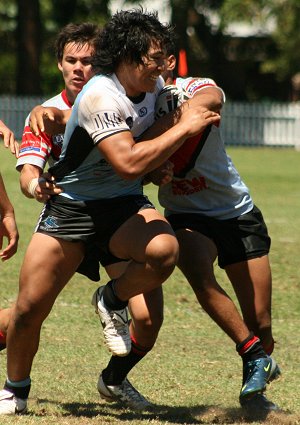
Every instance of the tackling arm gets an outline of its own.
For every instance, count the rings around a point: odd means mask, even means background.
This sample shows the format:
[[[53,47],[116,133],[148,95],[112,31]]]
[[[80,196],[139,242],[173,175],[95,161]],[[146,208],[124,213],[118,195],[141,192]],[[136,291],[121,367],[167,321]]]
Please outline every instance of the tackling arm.
[[[147,134],[140,143],[135,143],[131,134],[129,131],[120,132],[103,140],[98,144],[98,148],[120,176],[125,179],[132,180],[142,176],[155,169],[161,165],[183,144],[186,139],[195,135],[202,131],[209,125],[219,122],[220,117],[218,113],[199,106],[190,108],[183,107],[179,117],[175,112],[170,119],[176,122],[172,127],[156,136]],[[165,128],[165,124],[161,123],[160,131]]]

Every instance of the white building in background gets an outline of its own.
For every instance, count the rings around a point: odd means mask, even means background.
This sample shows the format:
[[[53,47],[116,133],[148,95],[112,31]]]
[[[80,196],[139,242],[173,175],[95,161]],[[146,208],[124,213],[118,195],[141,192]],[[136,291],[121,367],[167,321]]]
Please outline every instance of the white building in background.
[[[137,8],[139,4],[148,11],[157,11],[159,20],[163,23],[169,23],[171,19],[171,8],[169,0],[141,0],[137,3],[133,3],[129,1],[123,0],[110,0],[109,8],[112,14],[118,11],[122,10],[126,10],[134,8]]]

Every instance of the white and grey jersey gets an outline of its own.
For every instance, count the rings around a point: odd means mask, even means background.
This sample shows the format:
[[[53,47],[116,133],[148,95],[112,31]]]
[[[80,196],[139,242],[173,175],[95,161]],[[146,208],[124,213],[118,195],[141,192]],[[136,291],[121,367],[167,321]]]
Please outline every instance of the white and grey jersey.
[[[60,161],[51,169],[52,174],[56,177],[64,191],[62,195],[73,199],[82,200],[105,199],[128,195],[142,194],[141,178],[130,182],[119,177],[103,156],[97,146],[103,139],[118,133],[130,131],[136,140],[154,122],[154,109],[157,96],[163,85],[163,80],[159,78],[155,91],[151,93],[145,93],[138,99],[131,99],[127,97],[124,89],[115,75],[107,76],[98,75],[94,77],[86,84],[76,100],[73,108],[71,117],[67,125],[64,140]]]

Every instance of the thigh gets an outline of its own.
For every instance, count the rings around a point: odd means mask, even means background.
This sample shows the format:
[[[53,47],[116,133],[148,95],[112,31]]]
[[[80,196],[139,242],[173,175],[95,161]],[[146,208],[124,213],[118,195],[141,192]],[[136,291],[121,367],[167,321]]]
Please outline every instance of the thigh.
[[[181,229],[176,232],[176,234],[179,244],[179,255],[178,266],[191,284],[194,286],[198,285],[203,279],[211,281],[214,280],[214,273],[213,268],[214,262],[217,256],[217,249],[214,243],[211,239],[197,231],[186,229]]]
[[[47,310],[51,307],[58,294],[73,275],[82,259],[84,252],[84,246],[81,242],[76,243],[70,242],[39,233],[35,233],[32,238],[26,252],[21,269],[20,278],[18,302],[18,307],[22,302],[24,307],[28,308],[34,306],[38,309]]]
[[[129,262],[125,261],[120,261],[122,262],[118,262],[106,265],[105,268],[106,271],[110,279],[116,279],[122,275],[125,271],[127,267]]]
[[[155,252],[159,253],[165,250],[177,250],[178,248],[176,237],[171,227],[165,218],[155,209],[150,208],[148,209],[144,209],[133,215],[120,226],[110,239],[109,248],[113,255],[120,258],[127,259],[132,259],[138,262],[144,262],[149,254]]]

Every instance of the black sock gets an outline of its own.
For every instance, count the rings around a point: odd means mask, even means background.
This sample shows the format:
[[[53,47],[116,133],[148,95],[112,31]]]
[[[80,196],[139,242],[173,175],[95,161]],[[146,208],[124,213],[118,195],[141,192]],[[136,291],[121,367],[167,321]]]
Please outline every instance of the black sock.
[[[102,376],[104,381],[106,385],[119,385],[123,382],[127,375],[130,371],[138,362],[142,360],[147,353],[152,349],[139,346],[136,342],[132,341],[132,347],[130,353],[126,356],[122,357],[116,356],[112,356],[106,368],[102,372]]]
[[[118,298],[116,294],[114,288],[114,284],[115,282],[116,281],[112,280],[106,284],[103,290],[102,294],[104,303],[109,309],[114,310],[121,310],[127,307],[128,303],[128,301],[123,301]]]
[[[26,399],[28,398],[31,386],[31,384],[27,385],[23,387],[16,387],[10,384],[6,381],[5,380],[4,389],[5,389],[11,392],[17,397],[22,399]]]
[[[245,363],[249,361],[255,360],[259,358],[263,358],[267,357],[260,340],[258,337],[254,336],[253,332],[251,332],[249,336],[243,341],[239,344],[236,345],[236,349],[242,358],[243,359],[243,363]]]

